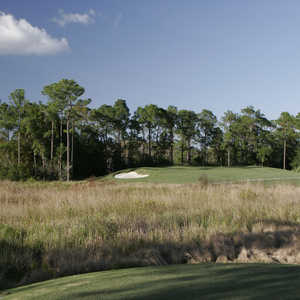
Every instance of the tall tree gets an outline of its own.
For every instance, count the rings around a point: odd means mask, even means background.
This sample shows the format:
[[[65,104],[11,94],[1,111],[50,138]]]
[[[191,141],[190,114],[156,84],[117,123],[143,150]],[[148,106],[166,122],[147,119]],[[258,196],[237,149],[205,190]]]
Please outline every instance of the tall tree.
[[[56,83],[45,86],[42,91],[42,94],[48,96],[48,104],[45,108],[44,112],[46,117],[51,123],[51,138],[50,149],[51,147],[50,154],[50,158],[51,162],[53,161],[54,151],[54,131],[55,123],[58,119],[59,111],[63,109],[61,104],[58,98],[56,97],[58,97],[56,89]]]
[[[136,112],[136,113],[138,120],[143,127],[147,129],[148,143],[148,154],[150,161],[152,158],[152,137],[154,129],[157,127],[158,123],[157,124],[158,120],[159,109],[156,105],[152,104],[148,105],[147,104],[144,108],[140,107],[139,106]]]
[[[88,123],[90,108],[89,110],[88,106],[91,102],[90,98],[87,99],[80,99],[76,102],[74,106],[73,105],[71,120],[72,118],[72,132],[71,153],[71,165],[73,166],[74,164],[74,137],[75,131],[78,125],[81,129],[84,125],[83,124],[87,125],[87,121]],[[73,172],[73,167],[72,169]]]
[[[287,141],[295,136],[295,117],[291,115],[287,112],[281,112],[280,117],[276,120],[277,126],[278,124],[277,132],[280,138],[283,142],[283,169],[286,169],[286,157]]]
[[[234,147],[234,135],[232,126],[237,119],[237,114],[236,114],[231,111],[226,111],[223,117],[222,118],[222,122],[219,124],[222,126],[224,133],[223,146],[225,150],[226,148],[227,154],[227,166],[230,167],[231,165],[231,154],[232,150]]]
[[[170,150],[169,151],[169,160],[172,165],[173,165],[174,161],[174,140],[176,127],[178,120],[178,112],[177,107],[173,106],[168,106],[167,110],[165,112],[165,119],[164,117],[165,123],[165,127],[166,127],[168,131],[169,143]]]
[[[4,102],[2,104],[0,101],[0,139],[9,142],[11,133],[15,126],[14,118],[14,114],[11,106],[8,104]]]
[[[260,110],[255,110],[253,106],[249,106],[242,109],[241,114],[238,119],[237,133],[239,142],[243,163],[256,163],[257,158],[259,149],[265,148],[266,144],[266,131],[271,125],[271,123],[264,115]],[[266,151],[259,150],[261,153],[265,153]],[[261,155],[258,156],[261,157]]]
[[[63,79],[53,85],[53,99],[57,99],[59,108],[60,107],[66,118],[66,126],[67,144],[66,148],[67,156],[66,161],[67,181],[71,180],[70,179],[70,168],[71,170],[70,161],[70,124],[72,115],[73,107],[79,99],[78,98],[82,96],[85,91],[83,87],[79,85],[76,81],[67,79]]]
[[[109,170],[112,168],[112,156],[111,154],[112,150],[111,148],[112,144],[110,136],[114,135],[113,134],[114,126],[114,110],[112,106],[104,104],[97,109],[92,110],[91,113],[91,117],[90,115],[91,120],[95,122],[96,128],[99,135],[100,140],[104,146],[104,160],[106,165],[106,169]]]
[[[128,138],[128,162],[129,166],[136,166],[138,163],[143,161],[144,157],[144,140],[140,135],[140,134],[142,130],[141,124],[138,122],[136,113],[130,118],[128,126],[129,133]],[[142,145],[142,152],[140,149]]]
[[[208,153],[207,149],[211,144],[214,136],[215,130],[214,130],[217,123],[217,119],[215,115],[210,111],[205,109],[203,109],[201,113],[198,114],[198,127],[199,139],[202,150],[203,148],[204,156],[203,163],[207,165],[208,163]]]
[[[181,164],[185,163],[184,162],[184,151],[187,150],[187,160],[188,164],[191,164],[191,158],[192,142],[195,137],[196,131],[197,118],[197,114],[193,111],[185,110],[181,110],[178,112],[177,133],[180,135],[181,139]]]
[[[23,120],[24,126],[24,133],[26,140],[30,143],[30,147],[32,151],[33,155],[34,167],[34,175],[39,176],[41,175],[44,179],[47,172],[47,143],[48,141],[47,128],[49,125],[49,120],[45,116],[46,105],[39,103],[33,103],[29,102],[25,104],[25,109],[26,115]],[[41,163],[41,172],[37,172],[38,166],[37,161],[39,156],[40,157]]]
[[[12,106],[14,113],[15,118],[18,137],[18,157],[17,161],[18,165],[19,166],[21,162],[21,126],[22,120],[24,116],[24,106],[26,102],[25,97],[25,90],[23,89],[16,89],[15,91],[10,94],[10,102]]]
[[[123,151],[126,151],[126,146],[125,139],[127,135],[127,129],[128,127],[130,114],[129,109],[126,103],[126,100],[122,99],[117,99],[114,104],[113,108],[114,112],[114,127],[117,133],[117,142],[119,155],[119,160],[121,165],[122,165],[123,157]],[[125,153],[125,160],[127,160],[127,156]]]
[[[222,165],[224,164],[224,160],[223,137],[223,133],[220,127],[216,126],[213,130],[211,143],[210,144],[211,149],[212,147],[212,152],[214,156],[214,157],[213,161],[218,165]]]

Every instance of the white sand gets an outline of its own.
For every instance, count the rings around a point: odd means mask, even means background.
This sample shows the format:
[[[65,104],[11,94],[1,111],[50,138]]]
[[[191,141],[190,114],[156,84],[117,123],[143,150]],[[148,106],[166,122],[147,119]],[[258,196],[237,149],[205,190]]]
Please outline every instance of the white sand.
[[[114,176],[115,178],[120,179],[129,179],[142,178],[150,176],[148,175],[142,175],[135,172],[129,172],[127,173],[121,173]]]

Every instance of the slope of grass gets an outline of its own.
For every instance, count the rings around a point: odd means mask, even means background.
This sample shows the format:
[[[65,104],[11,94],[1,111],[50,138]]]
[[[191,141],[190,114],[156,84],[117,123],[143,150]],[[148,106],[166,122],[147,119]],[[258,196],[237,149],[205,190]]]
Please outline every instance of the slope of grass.
[[[242,167],[234,167],[230,168],[222,167],[203,167],[181,166],[173,166],[171,167],[144,167],[135,169],[136,172],[140,174],[149,174],[149,177],[138,179],[114,179],[116,181],[133,182],[131,181],[140,182],[163,183],[174,183],[178,184],[183,183],[195,183],[199,181],[199,178],[206,178],[210,182],[237,182],[250,180],[251,181],[295,181],[300,180],[300,175],[296,172],[273,168],[264,167],[264,168],[254,166]],[[113,179],[116,173],[105,178],[109,179]],[[117,173],[127,172],[128,170],[120,171]]]
[[[50,300],[58,300],[79,299],[92,300],[96,299],[109,300],[140,299],[149,300],[161,299],[165,300],[200,299],[271,299],[298,299],[300,294],[300,267],[284,265],[242,264],[231,265],[219,264],[201,264],[197,265],[183,265],[126,269],[100,272],[71,276],[30,285],[9,290],[0,294],[0,299],[15,300],[37,299]]]

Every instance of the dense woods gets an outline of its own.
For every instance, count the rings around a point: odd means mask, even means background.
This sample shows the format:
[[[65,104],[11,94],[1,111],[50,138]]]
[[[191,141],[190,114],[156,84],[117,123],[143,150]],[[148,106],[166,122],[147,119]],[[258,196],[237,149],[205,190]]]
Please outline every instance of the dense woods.
[[[11,93],[6,101],[0,101],[0,177],[16,180],[32,178],[39,179],[56,179],[65,180],[103,175],[123,168],[144,165],[166,165],[179,164],[228,166],[253,164],[291,169],[297,169],[300,164],[299,138],[300,114],[295,116],[283,111],[277,120],[268,120],[260,110],[250,106],[244,108],[238,113],[228,111],[218,120],[214,113],[205,109],[199,112],[188,110],[179,110],[174,106],[163,108],[153,104],[138,108],[131,114],[124,99],[117,99],[113,105],[104,104],[97,108],[90,108],[91,100],[83,97],[85,89],[73,80],[63,79],[58,82],[45,86],[41,93],[47,97],[47,103],[28,101],[24,89],[17,89]]]

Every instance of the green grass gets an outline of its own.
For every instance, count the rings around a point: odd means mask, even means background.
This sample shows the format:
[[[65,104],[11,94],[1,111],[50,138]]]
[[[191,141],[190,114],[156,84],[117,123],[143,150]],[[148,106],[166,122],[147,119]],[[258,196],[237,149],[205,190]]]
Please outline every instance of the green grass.
[[[250,180],[251,181],[276,181],[274,182],[282,181],[295,182],[300,181],[300,174],[296,173],[296,172],[273,168],[264,167],[264,168],[254,166],[242,167],[234,167],[230,168],[222,167],[202,167],[180,166],[173,166],[171,167],[144,167],[135,169],[136,172],[140,174],[149,174],[149,177],[138,179],[114,179],[115,173],[106,177],[106,179],[112,179],[118,182],[138,182],[161,183],[173,183],[177,184],[184,183],[195,183],[199,181],[199,178],[206,178],[210,182],[238,182]],[[129,170],[124,170],[117,173],[127,172]]]
[[[90,180],[65,184],[52,182],[48,184],[0,181],[0,221],[3,225],[0,229],[0,290],[19,285],[62,276],[104,270],[151,265],[192,263],[197,262],[214,262],[218,258],[224,256],[233,261],[237,261],[241,246],[245,246],[250,252],[258,247],[270,257],[275,257],[276,261],[294,263],[292,254],[298,252],[300,240],[299,230],[300,214],[299,187],[278,185],[267,187],[261,184],[246,185],[242,184],[218,184],[206,186],[202,184],[171,185],[167,184],[151,184],[151,182],[167,183],[198,182],[199,177],[206,175],[209,181],[218,182],[240,181],[247,179],[271,179],[278,178],[284,182],[291,177],[299,178],[297,173],[277,169],[252,167],[234,168],[168,167],[170,168],[139,168],[137,172],[150,174],[149,178],[138,180],[126,180],[131,183],[118,184],[114,182],[125,182],[108,176],[106,180]],[[189,277],[184,270],[195,270],[203,280],[202,269],[207,273],[207,285],[218,282],[220,266],[210,267],[203,265],[197,267],[189,266],[179,266],[173,267],[156,276],[146,273],[153,269],[120,270],[129,286],[125,289],[131,293],[132,289],[143,292],[142,286],[149,286],[150,299],[156,290],[151,290],[150,285],[160,285],[160,277],[165,282],[166,290],[161,286],[162,292],[173,292],[172,284],[179,283],[178,294],[181,288],[186,291],[184,284],[195,289],[202,281],[194,279],[187,283],[176,276]],[[88,291],[98,288],[123,292],[123,286],[110,287],[105,278],[117,273],[104,272],[103,275],[91,274],[91,284],[87,287]],[[72,294],[82,289],[72,283],[56,285],[56,280],[54,285],[58,295],[64,295],[64,288],[71,287]],[[233,287],[231,281],[235,282],[235,266],[229,265],[227,270],[232,270],[232,274],[221,284],[222,288]],[[277,273],[265,275],[274,279],[278,274],[285,278],[284,269],[267,269]],[[292,246],[294,252],[281,254],[279,259],[276,251]],[[252,280],[251,269],[247,268],[244,272]],[[93,276],[98,276],[100,284],[93,284]],[[264,261],[251,255],[252,262]],[[150,182],[148,184],[131,184],[137,181]],[[132,295],[137,298],[144,299],[143,294]],[[110,292],[105,299],[127,299],[125,298],[106,298],[114,293]],[[48,289],[41,284],[42,292],[46,293]],[[42,294],[36,298],[48,299]],[[67,296],[59,299],[77,299]],[[263,268],[278,268],[275,266],[266,266]],[[144,279],[139,279],[143,274],[147,274]],[[80,282],[84,282],[83,277],[78,277]],[[20,294],[20,298],[11,299],[27,299]],[[56,299],[49,295],[49,299]]]
[[[12,289],[0,294],[0,299],[8,300],[12,299],[19,300],[34,299],[53,300],[82,299],[89,300],[96,299],[109,300],[142,299],[146,300],[151,299],[176,300],[189,299],[187,300],[201,299],[299,299],[300,291],[299,281],[300,277],[300,267],[287,265],[240,264],[201,264],[197,265],[175,265],[169,266],[137,268],[91,273],[66,277]]]

